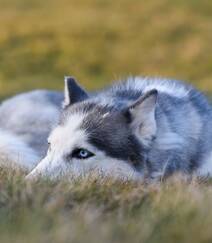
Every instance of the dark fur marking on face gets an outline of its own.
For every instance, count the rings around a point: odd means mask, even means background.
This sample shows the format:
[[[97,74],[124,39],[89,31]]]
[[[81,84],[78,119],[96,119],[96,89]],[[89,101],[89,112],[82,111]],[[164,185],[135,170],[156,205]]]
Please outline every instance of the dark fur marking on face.
[[[105,152],[110,157],[130,162],[130,163],[136,167],[140,167],[145,158],[146,149],[142,147],[138,140],[132,133],[130,128],[128,124],[128,120],[125,115],[120,112],[112,111],[108,111],[109,108],[101,106],[95,105],[86,116],[84,120],[81,125],[81,128],[87,131],[88,135],[89,142],[99,149]]]

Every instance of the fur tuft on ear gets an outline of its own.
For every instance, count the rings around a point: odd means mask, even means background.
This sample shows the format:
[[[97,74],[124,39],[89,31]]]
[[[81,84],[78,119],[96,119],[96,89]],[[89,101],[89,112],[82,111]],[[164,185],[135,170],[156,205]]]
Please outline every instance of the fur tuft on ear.
[[[75,79],[75,78],[67,76],[66,78],[65,76],[65,87],[64,92],[65,98],[63,103],[63,107],[64,109],[73,104],[77,102],[83,101],[84,100],[88,98],[88,95],[84,89],[80,87],[80,86]]]
[[[131,128],[138,138],[142,141],[148,145],[154,138],[156,134],[157,130],[157,126],[155,116],[156,105],[157,101],[158,91],[156,90],[151,90],[142,96],[134,103],[128,107],[128,116],[130,113],[130,124]]]

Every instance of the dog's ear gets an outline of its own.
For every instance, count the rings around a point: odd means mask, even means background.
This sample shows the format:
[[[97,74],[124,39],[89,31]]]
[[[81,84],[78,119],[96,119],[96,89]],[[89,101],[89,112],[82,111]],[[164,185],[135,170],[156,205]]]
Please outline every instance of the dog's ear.
[[[156,120],[155,115],[156,106],[158,93],[157,90],[151,90],[139,98],[138,100],[128,107],[127,112],[125,113],[128,117],[128,121],[130,122],[130,126],[135,135],[142,141],[147,143],[147,144],[151,141],[152,141],[156,134],[157,128]]]
[[[88,98],[88,95],[84,89],[80,87],[80,86],[75,79],[76,78],[70,77],[65,77],[65,85],[64,94],[65,98],[63,104],[63,108],[66,108],[71,105],[77,102],[78,102],[82,101]]]

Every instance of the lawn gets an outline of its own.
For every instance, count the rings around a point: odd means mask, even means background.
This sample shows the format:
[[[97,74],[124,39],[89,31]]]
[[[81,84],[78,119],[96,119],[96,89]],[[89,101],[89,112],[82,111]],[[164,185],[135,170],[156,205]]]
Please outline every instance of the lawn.
[[[177,79],[186,80],[206,92],[212,92],[212,1],[206,0],[151,0],[145,1],[134,0],[0,0],[0,99],[22,91],[38,88],[63,89],[63,75],[75,75],[82,84],[89,89],[94,89],[102,87],[117,79],[132,75],[164,76]],[[136,243],[207,243],[212,242],[212,191],[211,182],[189,181],[177,177],[155,185],[146,185],[139,183],[122,183],[109,180],[103,182],[90,178],[72,182],[51,182],[47,181],[29,182],[24,181],[24,172],[12,172],[0,168],[0,243],[31,243],[62,242],[121,243],[129,242]]]
[[[42,243],[51,242],[66,243],[67,242],[118,243],[132,242],[137,243],[154,243],[163,242],[189,243],[212,242],[211,226],[212,222],[212,213],[211,209],[212,201],[212,189],[210,183],[198,182],[194,180],[187,182],[185,179],[177,177],[157,185],[146,185],[138,183],[122,183],[109,180],[103,181],[88,178],[71,183],[64,182],[54,183],[46,181],[41,181],[29,183],[24,181],[23,174],[1,170],[0,177],[0,234],[2,243],[16,242],[21,243]]]
[[[212,191],[211,184],[200,182],[193,180],[189,182],[177,177],[157,185],[144,185],[140,183],[122,183],[109,180],[102,182],[94,179],[88,178],[70,183],[65,181],[57,183],[51,183],[47,181],[39,181],[35,183],[25,182],[23,178],[23,174],[17,173],[13,173],[1,170],[0,183],[0,234],[2,243],[31,243],[56,242],[61,243],[65,242],[120,243],[130,242],[139,243],[157,243],[162,242],[183,243],[194,242],[192,243],[208,242],[212,241],[211,225],[212,223],[212,213],[211,209],[212,201]]]

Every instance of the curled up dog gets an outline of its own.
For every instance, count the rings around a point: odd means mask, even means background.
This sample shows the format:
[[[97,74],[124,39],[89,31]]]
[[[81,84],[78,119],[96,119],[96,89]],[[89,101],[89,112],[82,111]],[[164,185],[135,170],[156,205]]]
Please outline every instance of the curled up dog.
[[[34,111],[25,105],[24,112],[20,106],[14,115],[7,111],[7,115],[13,118],[6,124],[0,121],[0,127],[11,132],[34,151],[41,161],[33,161],[28,178],[34,178],[40,176],[56,179],[67,177],[82,177],[95,173],[101,176],[107,176],[127,180],[138,180],[146,178],[153,179],[160,179],[178,172],[190,175],[195,174],[202,176],[210,176],[212,172],[212,109],[205,96],[191,86],[179,81],[150,78],[132,78],[119,82],[105,90],[89,94],[71,77],[66,77],[65,82],[65,98],[61,112],[60,107],[62,99],[62,94],[58,92],[45,91],[37,91],[21,95],[5,102],[0,109],[0,114],[13,107],[15,102],[31,103],[35,107]],[[24,126],[19,122],[17,127],[15,123],[16,117],[21,114]],[[47,148],[47,136],[49,145],[48,152],[44,155]]]

